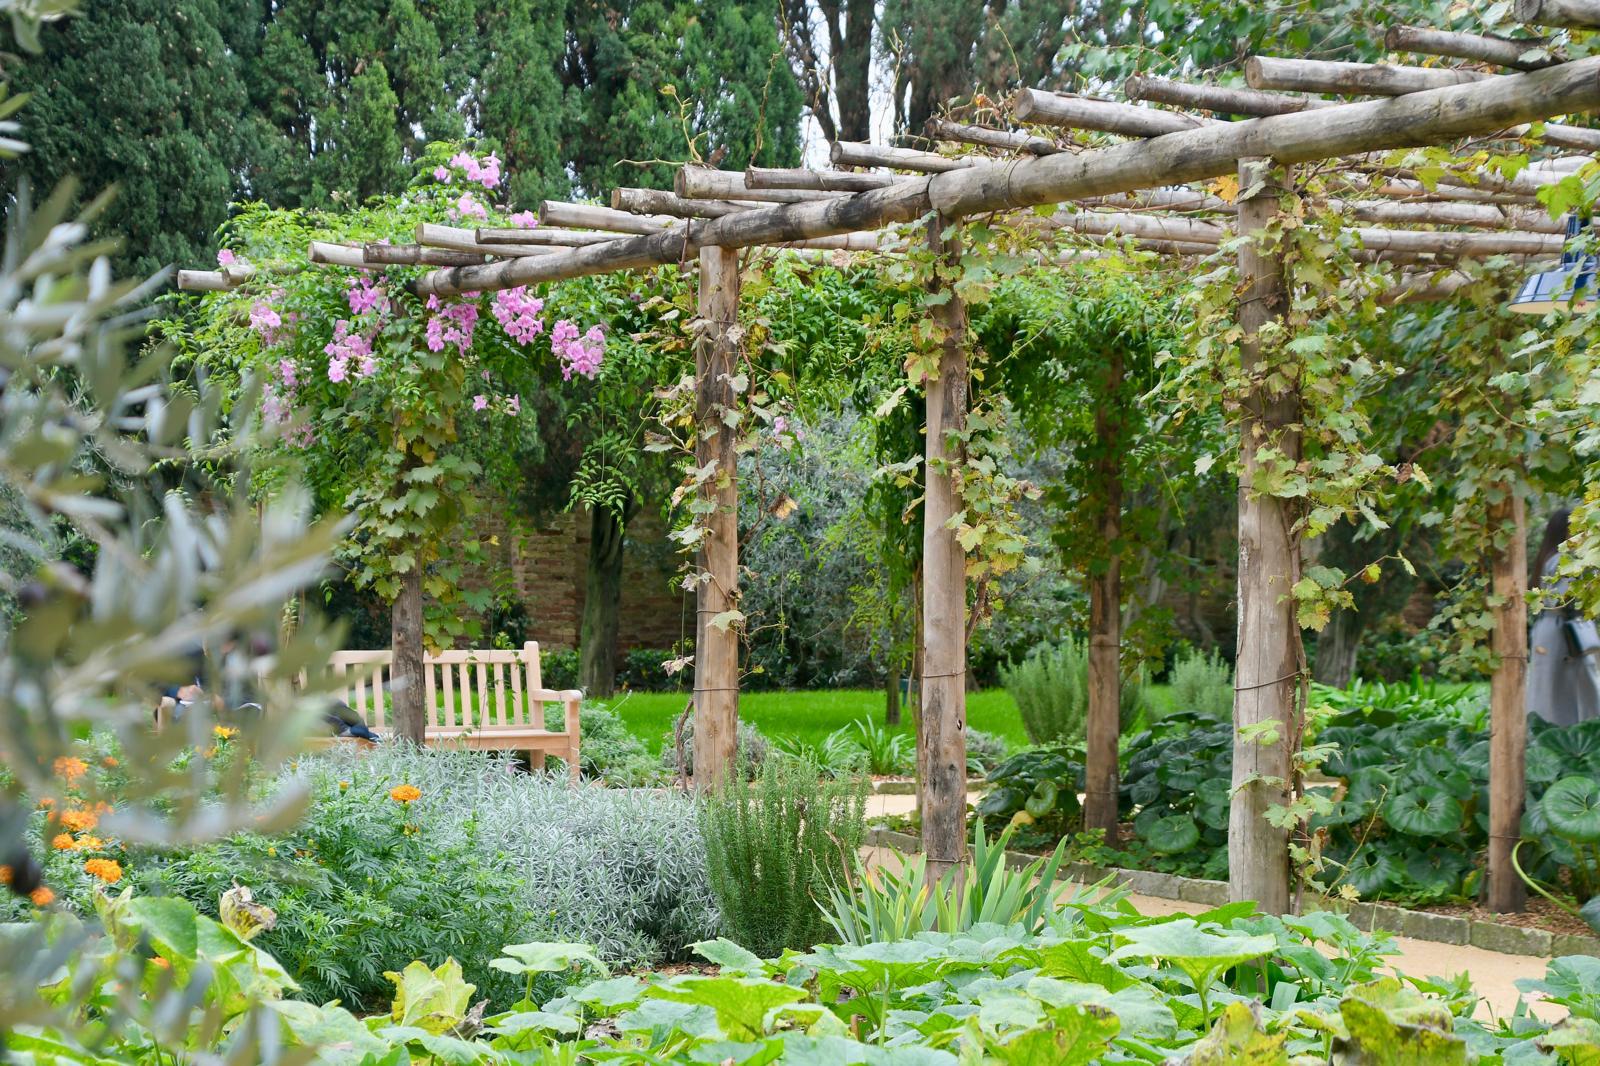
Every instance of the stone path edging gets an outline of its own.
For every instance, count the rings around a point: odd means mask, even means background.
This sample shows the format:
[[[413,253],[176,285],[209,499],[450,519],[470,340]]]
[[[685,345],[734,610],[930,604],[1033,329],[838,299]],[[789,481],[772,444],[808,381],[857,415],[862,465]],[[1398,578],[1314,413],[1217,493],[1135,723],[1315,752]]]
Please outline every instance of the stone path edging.
[[[1344,913],[1355,925],[1369,932],[1381,930],[1415,939],[1453,945],[1469,945],[1505,954],[1550,957],[1579,954],[1600,956],[1600,938],[1568,934],[1414,910],[1381,903],[1350,902],[1324,897],[1319,901],[1324,909]],[[1219,907],[1227,902],[1227,883],[1148,871],[1077,864],[1063,865],[1059,878],[1092,885],[1109,877],[1137,894]],[[866,844],[894,848],[907,853],[921,850],[919,838],[886,829],[869,829]],[[1014,867],[1027,866],[1040,856],[1009,850],[1006,861]]]

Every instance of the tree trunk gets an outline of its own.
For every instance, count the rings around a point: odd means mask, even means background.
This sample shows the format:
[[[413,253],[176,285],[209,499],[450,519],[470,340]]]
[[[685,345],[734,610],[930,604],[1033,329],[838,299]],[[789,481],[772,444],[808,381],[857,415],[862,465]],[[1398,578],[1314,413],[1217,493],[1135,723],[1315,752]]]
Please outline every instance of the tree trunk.
[[[428,710],[425,706],[424,639],[421,573],[420,563],[400,577],[400,588],[392,605],[391,622],[392,661],[389,692],[391,728],[396,736],[418,745],[424,744]]]
[[[736,775],[739,624],[727,616],[738,607],[738,560],[736,438],[722,416],[737,403],[731,381],[736,344],[729,332],[737,325],[739,279],[737,253],[731,249],[705,248],[699,254],[699,313],[702,331],[696,346],[696,465],[702,468],[714,463],[716,473],[701,485],[702,499],[711,506],[705,516],[707,532],[700,549],[700,581],[697,587],[697,637],[694,702],[696,707],[694,763],[697,788],[713,788]]]
[[[1526,888],[1512,866],[1513,851],[1520,838],[1525,793],[1526,701],[1525,685],[1528,660],[1526,518],[1524,502],[1516,486],[1508,483],[1497,486],[1500,499],[1490,505],[1491,530],[1506,541],[1491,559],[1491,586],[1495,601],[1492,643],[1497,662],[1491,678],[1490,825],[1487,883],[1489,909],[1503,913],[1523,910]]]
[[[901,722],[901,713],[900,688],[901,676],[898,666],[891,666],[886,670],[885,691],[885,726],[898,726]]]
[[[918,741],[918,786],[923,846],[930,878],[938,878],[964,862],[966,831],[966,599],[965,554],[950,523],[960,507],[947,466],[961,458],[952,437],[965,427],[968,394],[967,321],[963,303],[953,291],[944,288],[947,299],[932,310],[941,335],[938,374],[927,382],[923,564],[923,639],[921,713]],[[959,243],[941,236],[948,220],[936,217],[929,225],[929,246],[942,266],[957,263],[960,253]],[[931,284],[942,289],[943,283],[936,279]]]
[[[1292,587],[1299,578],[1299,542],[1291,532],[1295,520],[1287,500],[1255,492],[1252,485],[1263,448],[1274,447],[1292,462],[1300,460],[1300,435],[1291,428],[1298,419],[1299,403],[1295,391],[1270,391],[1265,383],[1254,384],[1243,406],[1238,526],[1238,622],[1232,787],[1228,847],[1230,900],[1255,900],[1264,914],[1286,914],[1290,908],[1288,835],[1267,820],[1268,808],[1287,803],[1293,745],[1298,739],[1297,707],[1302,655]],[[1283,315],[1286,295],[1282,264],[1276,254],[1247,243],[1239,250],[1241,362],[1246,374],[1260,373],[1264,357],[1259,335],[1264,326]],[[1261,233],[1277,212],[1282,188],[1270,180],[1252,196],[1238,203],[1238,225],[1241,236]],[[1239,188],[1248,190],[1261,178],[1265,162],[1240,161]],[[1270,743],[1245,731],[1269,726],[1277,735]]]
[[[609,697],[615,692],[616,666],[626,523],[636,508],[631,497],[624,503],[622,514],[606,506],[590,506],[591,535],[587,561],[586,586],[580,632],[580,688],[590,697]]]
[[[1317,638],[1313,680],[1337,688],[1349,687],[1355,676],[1358,649],[1363,629],[1363,615],[1357,610],[1341,609],[1333,611],[1329,621]]]
[[[1122,433],[1121,391],[1124,368],[1120,350],[1108,355],[1104,386],[1095,418],[1097,449],[1093,472],[1099,512],[1096,521],[1104,557],[1104,570],[1091,573],[1088,666],[1088,702],[1086,716],[1086,782],[1084,827],[1103,830],[1107,844],[1116,845],[1118,824],[1118,740],[1120,733],[1121,573],[1118,546],[1123,498],[1121,439]]]

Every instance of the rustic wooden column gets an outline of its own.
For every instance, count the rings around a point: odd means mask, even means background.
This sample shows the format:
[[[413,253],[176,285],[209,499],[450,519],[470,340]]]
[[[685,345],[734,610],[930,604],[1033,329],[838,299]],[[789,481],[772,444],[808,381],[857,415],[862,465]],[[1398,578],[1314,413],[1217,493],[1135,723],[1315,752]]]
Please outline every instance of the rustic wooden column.
[[[1086,717],[1086,784],[1084,810],[1085,828],[1104,830],[1106,843],[1116,845],[1118,827],[1118,742],[1120,734],[1120,689],[1121,601],[1120,558],[1116,543],[1120,537],[1122,498],[1122,415],[1120,395],[1124,371],[1122,351],[1108,352],[1103,393],[1094,418],[1098,453],[1094,461],[1094,481],[1098,505],[1097,530],[1106,554],[1102,569],[1089,575],[1090,606],[1088,664],[1088,699]]]
[[[935,276],[929,281],[929,289],[946,297],[931,310],[941,336],[938,373],[926,383],[926,414],[923,570],[923,667],[918,739],[918,791],[924,852],[930,877],[938,878],[964,861],[966,832],[966,597],[965,554],[950,523],[960,508],[948,471],[948,462],[959,458],[959,445],[950,438],[965,427],[968,396],[967,320],[964,305],[947,281]],[[960,240],[941,235],[951,221],[937,216],[929,225],[929,245],[939,266],[953,268],[960,260]]]
[[[424,744],[426,722],[430,708],[425,708],[424,651],[424,626],[420,564],[414,564],[410,570],[399,576],[399,589],[391,609],[391,637],[392,659],[390,672],[388,720],[395,735],[419,745]]]
[[[1501,483],[1489,508],[1490,528],[1493,535],[1506,537],[1503,547],[1493,553],[1491,564],[1491,590],[1495,600],[1492,646],[1497,662],[1491,678],[1490,799],[1490,834],[1487,875],[1489,908],[1499,913],[1523,910],[1526,888],[1512,865],[1512,853],[1520,837],[1525,794],[1526,700],[1525,680],[1528,661],[1526,523],[1525,504],[1516,484]]]
[[[1265,816],[1270,806],[1286,804],[1292,742],[1296,741],[1301,658],[1298,624],[1291,589],[1300,576],[1299,546],[1288,501],[1252,491],[1261,449],[1272,446],[1292,460],[1300,459],[1300,435],[1290,429],[1299,416],[1298,393],[1257,382],[1243,403],[1238,508],[1238,616],[1232,793],[1228,846],[1230,900],[1255,900],[1264,914],[1286,914],[1290,905],[1287,831],[1274,827]],[[1241,362],[1246,374],[1259,371],[1264,360],[1261,332],[1284,315],[1287,297],[1282,261],[1277,252],[1248,242],[1239,249]],[[1252,195],[1241,198],[1237,206],[1239,235],[1260,234],[1278,212],[1282,186],[1270,179]],[[1247,191],[1265,176],[1268,160],[1240,160],[1239,188]],[[1270,726],[1277,738],[1268,744],[1244,731]]]
[[[730,332],[736,326],[739,291],[737,251],[709,246],[699,252],[699,304],[700,332],[696,345],[696,466],[715,464],[715,473],[701,485],[701,500],[711,505],[704,518],[708,531],[700,547],[694,690],[695,718],[693,761],[697,788],[713,788],[732,775],[737,745],[738,655],[740,625],[713,622],[736,608],[738,557],[736,444],[734,431],[722,417],[737,402],[732,383],[736,345]]]

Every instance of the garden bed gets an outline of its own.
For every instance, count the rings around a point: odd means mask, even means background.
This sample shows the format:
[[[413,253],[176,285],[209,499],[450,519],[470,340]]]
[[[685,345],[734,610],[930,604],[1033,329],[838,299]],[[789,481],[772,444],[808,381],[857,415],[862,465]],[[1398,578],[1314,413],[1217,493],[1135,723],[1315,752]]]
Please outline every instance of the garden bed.
[[[1318,909],[1343,913],[1359,928],[1445,944],[1470,945],[1501,953],[1545,957],[1582,954],[1600,956],[1600,938],[1571,930],[1571,923],[1551,921],[1552,929],[1533,925],[1550,916],[1538,906],[1520,915],[1494,915],[1475,907],[1435,905],[1421,910],[1384,903],[1351,902],[1325,897],[1317,899]],[[1073,863],[1062,866],[1060,878],[1090,885],[1108,878],[1136,893],[1157,898],[1190,902],[1214,907],[1228,903],[1226,882],[1149,871]],[[920,851],[920,839],[904,833],[881,828],[868,830],[867,844],[908,852]],[[1038,859],[1039,855],[1010,850],[1007,861],[1022,867]],[[1563,912],[1549,908],[1565,920],[1571,917]]]

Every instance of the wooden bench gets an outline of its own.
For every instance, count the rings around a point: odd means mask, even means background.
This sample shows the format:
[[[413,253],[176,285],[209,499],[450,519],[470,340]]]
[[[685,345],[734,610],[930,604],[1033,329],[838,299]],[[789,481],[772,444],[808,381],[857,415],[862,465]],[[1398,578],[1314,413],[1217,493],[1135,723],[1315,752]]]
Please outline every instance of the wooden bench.
[[[526,753],[531,769],[541,769],[551,753],[563,759],[574,782],[579,776],[581,690],[550,690],[543,686],[538,642],[526,642],[520,650],[451,650],[424,656],[426,725],[425,742],[430,746],[456,746],[472,750],[508,750]],[[374,730],[384,734],[394,731],[389,715],[391,650],[339,651],[331,657],[327,670],[332,682],[327,697],[347,703]],[[564,730],[556,733],[545,728],[545,707],[554,702],[564,707]],[[157,716],[158,728],[169,717],[171,700],[164,700]]]

